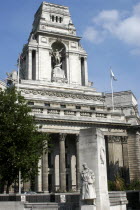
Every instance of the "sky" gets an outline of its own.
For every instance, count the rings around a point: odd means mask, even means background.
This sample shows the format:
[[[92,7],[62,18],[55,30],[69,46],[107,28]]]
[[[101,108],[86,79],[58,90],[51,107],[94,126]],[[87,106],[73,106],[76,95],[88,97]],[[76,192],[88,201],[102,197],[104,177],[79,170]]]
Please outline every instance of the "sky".
[[[136,97],[140,106],[140,93],[139,89],[140,71],[140,1],[138,0],[63,0],[49,0],[48,2],[68,6],[70,11],[73,23],[76,27],[78,36],[82,37],[81,43],[88,55],[88,62],[89,80],[92,81],[97,91],[102,92],[111,92],[110,83],[110,67],[118,81],[113,82],[114,91],[122,91],[131,90]],[[6,72],[10,72],[17,67],[16,66],[18,55],[22,50],[24,44],[26,44],[31,31],[35,13],[42,2],[41,0],[7,0],[1,2],[0,11],[0,39],[1,43],[0,50],[0,79],[6,79]]]

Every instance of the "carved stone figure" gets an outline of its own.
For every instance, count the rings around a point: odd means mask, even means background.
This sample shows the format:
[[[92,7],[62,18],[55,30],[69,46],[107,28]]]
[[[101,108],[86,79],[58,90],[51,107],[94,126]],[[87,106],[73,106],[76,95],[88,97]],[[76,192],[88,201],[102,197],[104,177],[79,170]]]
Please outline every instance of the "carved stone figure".
[[[90,169],[88,168],[86,163],[83,163],[83,169],[81,173],[82,190],[82,200],[90,200],[90,199],[94,200],[96,198],[95,187],[95,177],[94,172]]]
[[[101,164],[104,164],[105,162],[105,151],[103,147],[101,147],[100,150],[100,156]]]
[[[61,52],[62,52],[64,48],[62,48],[62,49],[58,51],[58,49],[56,49],[53,53],[55,60],[55,65],[56,65],[60,64],[62,55],[61,56]]]
[[[65,83],[67,82],[65,74],[65,70],[62,69],[62,57],[64,54],[64,53],[62,54],[62,52],[64,48],[60,49],[62,50],[55,49],[57,50],[53,51],[52,50],[53,62],[54,67],[52,71],[53,72],[52,75],[52,81],[56,82],[60,82]]]

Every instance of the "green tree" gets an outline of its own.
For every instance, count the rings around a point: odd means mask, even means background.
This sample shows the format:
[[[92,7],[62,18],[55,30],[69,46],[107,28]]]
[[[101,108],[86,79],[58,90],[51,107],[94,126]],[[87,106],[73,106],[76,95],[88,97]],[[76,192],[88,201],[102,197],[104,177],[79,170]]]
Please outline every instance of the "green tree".
[[[18,93],[14,87],[10,88],[9,87],[4,91],[0,90],[0,181],[1,187],[5,185],[7,186],[7,193],[9,192],[9,188],[11,184],[18,180],[19,169],[21,172],[21,177],[22,181],[26,181],[26,180],[30,179],[38,173],[38,162],[40,158],[43,153],[43,148],[47,150],[48,140],[49,142],[49,136],[42,132],[38,132],[37,126],[36,126],[34,117],[29,113],[31,113],[31,109],[27,104],[23,96],[22,97],[19,91]]]

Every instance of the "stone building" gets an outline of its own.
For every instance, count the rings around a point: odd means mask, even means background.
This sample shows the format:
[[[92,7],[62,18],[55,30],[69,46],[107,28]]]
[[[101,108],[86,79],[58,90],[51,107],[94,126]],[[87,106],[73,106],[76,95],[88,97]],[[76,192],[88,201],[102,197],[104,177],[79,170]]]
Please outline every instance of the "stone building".
[[[92,83],[88,81],[87,54],[80,43],[81,37],[76,36],[76,30],[71,19],[69,8],[64,6],[43,2],[35,14],[32,30],[28,39],[28,43],[24,45],[21,56],[20,81],[19,88],[22,94],[26,99],[31,107],[37,124],[42,126],[39,130],[50,133],[53,145],[52,151],[47,154],[44,153],[42,158],[39,162],[40,170],[39,174],[36,178],[35,190],[38,192],[79,191],[79,135],[80,129],[95,127],[100,128],[104,134],[104,138],[106,143],[106,155],[108,167],[108,178],[113,180],[113,174],[118,173],[119,169],[124,169],[122,176],[132,179],[139,178],[140,168],[140,143],[139,124],[140,124],[136,98],[131,91],[118,92],[114,94],[115,110],[113,111],[111,105],[111,94],[105,94],[97,91],[92,87]],[[27,190],[30,188],[29,183],[24,183],[24,189]],[[93,153],[91,160],[95,157]],[[14,82],[17,85],[16,79]]]

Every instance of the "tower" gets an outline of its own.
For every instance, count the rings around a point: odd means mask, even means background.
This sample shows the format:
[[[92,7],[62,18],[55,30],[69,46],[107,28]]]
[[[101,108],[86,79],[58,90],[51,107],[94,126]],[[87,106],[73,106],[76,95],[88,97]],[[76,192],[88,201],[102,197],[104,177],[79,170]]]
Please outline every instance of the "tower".
[[[21,66],[20,74],[22,79],[29,80],[34,80],[43,81],[49,83],[64,83],[73,85],[88,86],[87,61],[87,55],[85,51],[80,44],[80,37],[77,36],[75,27],[72,22],[68,7],[58,5],[49,3],[43,2],[35,14],[34,19],[32,30],[29,37],[28,42],[23,48]]]

